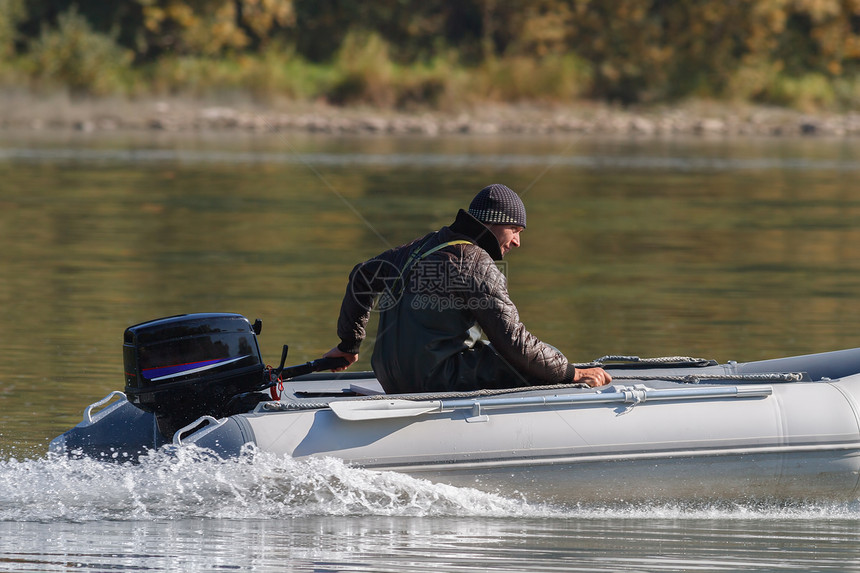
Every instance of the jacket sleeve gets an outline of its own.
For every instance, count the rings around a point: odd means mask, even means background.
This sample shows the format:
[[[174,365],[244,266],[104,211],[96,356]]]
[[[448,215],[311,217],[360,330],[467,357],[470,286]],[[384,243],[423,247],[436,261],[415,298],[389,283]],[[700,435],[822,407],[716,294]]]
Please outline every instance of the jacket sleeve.
[[[531,384],[540,383],[553,384],[573,382],[575,368],[559,350],[543,342],[529,332],[520,320],[517,308],[508,294],[506,278],[487,255],[479,258],[474,269],[475,289],[471,295],[479,297],[477,302],[470,304],[477,321],[497,352]]]
[[[342,352],[358,353],[360,346],[366,335],[366,327],[375,303],[379,309],[384,309],[397,302],[402,285],[398,284],[402,262],[418,241],[390,249],[370,259],[355,266],[350,273],[337,324],[337,333],[341,341],[337,346]]]
[[[341,342],[337,345],[341,351],[358,354],[360,346],[366,335],[366,328],[376,297],[384,293],[390,282],[391,265],[386,263],[385,259],[381,255],[355,266],[350,273],[346,290],[342,303],[337,325],[337,332]]]

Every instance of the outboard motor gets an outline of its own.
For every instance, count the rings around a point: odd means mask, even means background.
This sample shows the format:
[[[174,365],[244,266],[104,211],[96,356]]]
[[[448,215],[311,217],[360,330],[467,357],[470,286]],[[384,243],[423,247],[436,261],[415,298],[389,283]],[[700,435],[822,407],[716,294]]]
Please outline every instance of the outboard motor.
[[[142,409],[155,414],[159,430],[169,439],[176,431],[203,415],[222,416],[230,414],[226,410],[231,399],[241,394],[263,389],[268,383],[256,336],[262,327],[259,320],[252,326],[244,316],[227,313],[183,314],[130,326],[125,330],[123,352],[126,385],[125,392],[130,402]]]

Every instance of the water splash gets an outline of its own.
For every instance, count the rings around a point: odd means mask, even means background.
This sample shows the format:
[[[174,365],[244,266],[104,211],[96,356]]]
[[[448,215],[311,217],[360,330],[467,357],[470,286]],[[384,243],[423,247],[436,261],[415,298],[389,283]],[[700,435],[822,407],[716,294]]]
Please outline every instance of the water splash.
[[[689,519],[860,519],[860,503],[815,503],[791,505],[762,503],[673,504],[612,506],[602,505],[563,507],[540,504],[471,489],[438,484],[394,472],[383,472],[351,467],[334,458],[296,460],[250,449],[237,459],[223,460],[193,446],[149,453],[136,464],[105,463],[89,459],[69,459],[58,456],[26,460],[11,458],[0,461],[0,521],[81,522],[108,520],[139,521],[193,519],[278,519],[314,516],[339,516],[552,518]]]
[[[223,460],[195,447],[183,447],[172,451],[158,451],[143,457],[138,464],[114,464],[85,459],[70,459],[52,456],[42,459],[0,461],[0,521],[48,521],[143,520],[199,518],[260,519],[308,516],[368,515],[387,516],[477,516],[546,515],[545,508],[471,489],[435,484],[401,474],[353,468],[336,459],[301,460],[250,451],[234,460]]]

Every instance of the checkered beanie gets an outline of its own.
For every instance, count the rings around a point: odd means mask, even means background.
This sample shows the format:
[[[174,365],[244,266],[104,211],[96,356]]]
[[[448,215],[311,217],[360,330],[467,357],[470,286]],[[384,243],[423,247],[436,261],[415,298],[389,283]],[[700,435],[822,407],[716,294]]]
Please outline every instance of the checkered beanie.
[[[468,212],[480,221],[486,224],[508,224],[526,227],[526,212],[524,204],[520,198],[514,191],[502,184],[492,184],[481,190],[474,198],[469,207]]]

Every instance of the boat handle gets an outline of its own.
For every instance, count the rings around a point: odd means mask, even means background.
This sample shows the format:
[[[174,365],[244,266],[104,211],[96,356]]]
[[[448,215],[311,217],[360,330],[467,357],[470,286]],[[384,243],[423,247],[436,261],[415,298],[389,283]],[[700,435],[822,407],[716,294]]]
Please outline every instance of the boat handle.
[[[182,435],[198,426],[199,425],[205,422],[216,425],[216,426],[220,424],[218,420],[211,416],[206,415],[197,419],[176,431],[173,436],[172,443],[177,446],[182,445]]]
[[[93,409],[103,406],[116,396],[118,396],[127,401],[126,395],[121,391],[113,391],[104,398],[90,405],[85,409],[83,421],[84,423],[89,425],[94,423],[99,419],[106,415],[109,410],[107,408],[98,412],[97,413],[95,418],[93,418],[92,413]],[[117,402],[118,404],[122,402]]]

